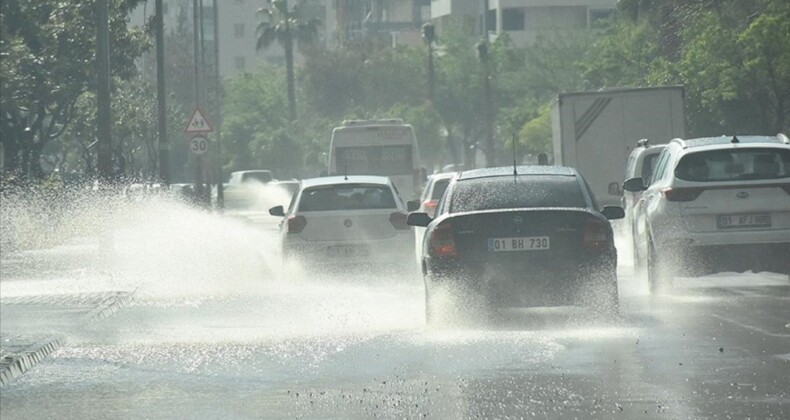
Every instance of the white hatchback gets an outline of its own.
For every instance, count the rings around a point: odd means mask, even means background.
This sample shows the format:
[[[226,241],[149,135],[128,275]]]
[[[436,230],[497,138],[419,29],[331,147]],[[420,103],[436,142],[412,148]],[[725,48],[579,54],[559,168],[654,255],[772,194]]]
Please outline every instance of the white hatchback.
[[[651,292],[669,285],[674,274],[685,272],[697,274],[719,271],[766,271],[790,272],[790,161],[790,140],[781,134],[774,137],[760,136],[736,136],[682,140],[674,138],[660,155],[655,171],[647,187],[641,178],[631,178],[623,185],[628,192],[644,191],[635,209],[635,257],[638,267],[646,266]]]
[[[286,212],[283,206],[272,207],[269,214],[283,217],[280,228],[283,257],[286,261],[294,257],[305,262],[311,261],[344,267],[348,264],[366,264],[372,267],[379,267],[383,264],[399,266],[413,262],[413,240],[410,228],[406,223],[406,209],[389,177],[371,176],[336,176],[302,180]]]

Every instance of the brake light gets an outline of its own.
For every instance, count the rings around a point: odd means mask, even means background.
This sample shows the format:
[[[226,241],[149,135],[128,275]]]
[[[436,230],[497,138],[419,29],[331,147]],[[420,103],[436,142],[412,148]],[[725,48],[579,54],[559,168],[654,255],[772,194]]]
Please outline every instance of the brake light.
[[[451,223],[443,223],[436,227],[431,234],[429,245],[429,254],[434,257],[456,257],[458,254],[454,241],[454,237]]]
[[[428,199],[422,203],[424,210],[424,211],[433,217],[435,211],[438,204],[438,200]]]
[[[703,191],[703,188],[668,188],[660,190],[661,195],[669,201],[678,202],[687,202],[696,200]]]
[[[390,215],[389,220],[393,227],[397,230],[407,230],[410,228],[407,223],[407,215],[399,212],[395,212]]]
[[[295,215],[288,218],[287,221],[288,233],[299,233],[307,226],[307,221],[305,217],[297,215]]]
[[[597,219],[589,219],[585,221],[583,230],[582,245],[585,250],[589,252],[600,252],[609,248],[610,244],[610,239],[607,227],[605,223]]]

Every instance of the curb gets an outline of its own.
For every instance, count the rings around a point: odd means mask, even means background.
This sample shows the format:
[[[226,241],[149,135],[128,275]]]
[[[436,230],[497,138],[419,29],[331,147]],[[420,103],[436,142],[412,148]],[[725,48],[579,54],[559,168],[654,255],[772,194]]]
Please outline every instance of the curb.
[[[132,296],[134,292],[126,292],[117,294],[107,298],[98,306],[85,315],[85,318],[91,321],[99,321],[107,318],[116,313],[121,308],[129,304],[133,300]]]
[[[63,345],[62,339],[53,337],[30,346],[28,350],[18,353],[5,355],[0,361],[0,386],[7,385],[30,369],[54,351]]]

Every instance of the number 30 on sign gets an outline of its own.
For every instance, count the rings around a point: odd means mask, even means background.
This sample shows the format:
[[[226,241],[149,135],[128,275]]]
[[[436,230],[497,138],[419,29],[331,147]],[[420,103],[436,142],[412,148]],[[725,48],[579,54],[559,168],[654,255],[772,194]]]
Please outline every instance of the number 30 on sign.
[[[195,154],[199,155],[204,154],[207,150],[208,146],[208,142],[206,138],[202,136],[196,136],[191,139],[190,146],[190,150]]]

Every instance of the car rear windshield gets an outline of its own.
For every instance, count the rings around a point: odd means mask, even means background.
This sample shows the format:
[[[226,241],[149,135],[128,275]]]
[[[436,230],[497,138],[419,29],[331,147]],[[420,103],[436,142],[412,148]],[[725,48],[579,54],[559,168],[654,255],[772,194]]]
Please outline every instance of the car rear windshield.
[[[675,176],[679,179],[698,182],[744,180],[767,180],[790,177],[790,150],[777,148],[734,148],[725,150],[718,150],[690,153],[682,158],[675,169]]]
[[[339,185],[316,187],[305,190],[301,196],[298,211],[325,211],[371,209],[392,209],[397,207],[392,191],[388,186],[378,185],[357,185]]]
[[[584,208],[588,206],[579,183],[575,176],[532,175],[528,176],[508,177],[504,176],[463,180],[458,181],[453,192],[450,209],[451,213],[484,210],[489,210],[515,208],[561,207]]]
[[[431,199],[436,200],[440,199],[444,193],[449,183],[449,179],[443,179],[435,182],[432,193]]]

